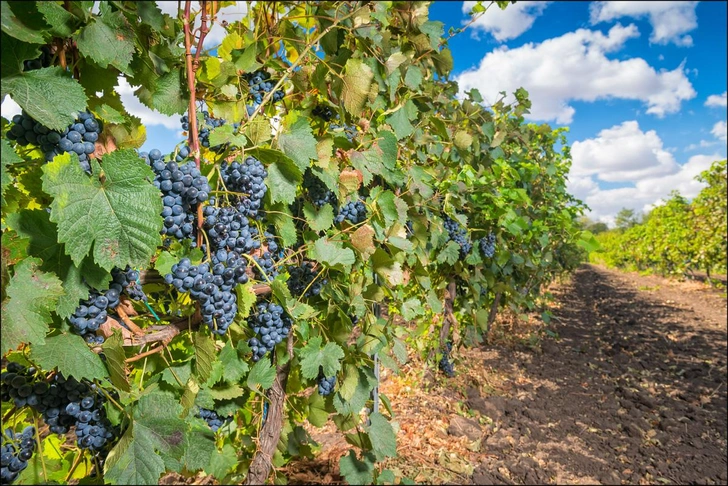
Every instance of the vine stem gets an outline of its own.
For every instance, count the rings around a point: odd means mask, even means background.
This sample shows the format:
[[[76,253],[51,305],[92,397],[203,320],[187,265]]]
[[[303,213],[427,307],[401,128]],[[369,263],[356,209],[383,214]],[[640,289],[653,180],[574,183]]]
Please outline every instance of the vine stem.
[[[186,0],[185,3],[183,28],[184,32],[185,54],[186,68],[188,87],[190,97],[189,102],[188,114],[190,130],[189,131],[189,143],[197,168],[200,169],[200,154],[197,122],[195,102],[196,100],[196,86],[195,79],[196,69],[193,65],[193,56],[191,50],[191,21],[190,16],[191,4],[191,0]],[[206,0],[201,0],[203,11],[206,3]],[[199,48],[197,53],[199,55]]]
[[[70,469],[66,478],[65,477],[65,482],[68,482],[75,470],[78,466],[83,455],[83,451],[79,450]]]
[[[43,455],[43,452],[40,437],[38,418],[37,412],[33,409],[33,416],[35,428],[35,436],[38,449],[38,454],[40,454],[40,457],[43,474],[46,484],[48,481],[48,475],[45,462]]]

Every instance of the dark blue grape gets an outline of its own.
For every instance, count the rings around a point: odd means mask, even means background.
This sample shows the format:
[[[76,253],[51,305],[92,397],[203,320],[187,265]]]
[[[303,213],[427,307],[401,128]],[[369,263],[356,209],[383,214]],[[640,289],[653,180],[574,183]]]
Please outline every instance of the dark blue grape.
[[[458,222],[448,216],[444,216],[444,226],[448,233],[448,240],[451,240],[457,243],[460,247],[460,255],[463,259],[472,250],[472,244],[468,236],[466,229],[461,227]]]

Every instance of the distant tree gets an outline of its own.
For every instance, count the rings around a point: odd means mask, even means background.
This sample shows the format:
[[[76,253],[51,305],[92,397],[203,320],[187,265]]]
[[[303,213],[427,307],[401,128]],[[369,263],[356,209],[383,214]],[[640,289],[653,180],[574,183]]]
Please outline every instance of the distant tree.
[[[586,216],[581,216],[579,219],[579,224],[581,229],[589,231],[594,234],[598,234],[609,230],[608,224],[601,222],[596,222],[592,220]]]
[[[625,230],[630,228],[634,226],[638,223],[638,218],[635,214],[634,209],[622,208],[615,217],[615,226],[620,229]]]

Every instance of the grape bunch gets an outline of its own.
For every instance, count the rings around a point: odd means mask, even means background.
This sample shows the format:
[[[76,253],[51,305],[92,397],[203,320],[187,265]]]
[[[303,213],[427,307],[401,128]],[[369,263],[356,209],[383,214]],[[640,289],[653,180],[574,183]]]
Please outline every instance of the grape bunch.
[[[350,142],[354,141],[358,134],[358,130],[356,125],[350,125],[346,124],[346,125],[331,124],[330,127],[331,130],[338,130],[343,128],[344,134]]]
[[[468,237],[467,230],[461,226],[458,222],[448,216],[444,216],[444,226],[448,233],[448,240],[451,240],[457,243],[460,247],[460,256],[464,258],[472,249],[472,243]]]
[[[365,204],[360,200],[347,202],[343,207],[341,207],[334,221],[339,224],[346,220],[353,224],[358,224],[366,220],[367,216],[367,210]]]
[[[213,432],[217,432],[218,429],[228,422],[232,421],[232,417],[228,416],[223,418],[215,411],[200,407],[199,409],[198,416],[206,421],[209,426]]]
[[[328,396],[333,392],[336,381],[336,376],[326,377],[323,373],[322,368],[319,372],[318,381],[318,391],[319,395],[324,396]]]
[[[332,119],[336,117],[336,113],[329,106],[323,105],[317,105],[312,111],[313,115],[318,117],[327,122],[331,121]]]
[[[442,356],[438,364],[439,369],[448,377],[452,378],[455,374],[453,366],[449,359],[449,354],[452,349],[452,345],[449,341],[447,344],[446,342],[446,347],[443,351]]]
[[[39,146],[44,154],[46,161],[52,161],[56,155],[74,151],[78,156],[80,164],[84,171],[90,174],[89,156],[95,151],[95,144],[101,132],[100,124],[92,114],[87,112],[81,113],[76,121],[61,132],[49,129],[36,121],[24,111],[12,118],[13,125],[7,135],[8,139],[16,141],[20,146],[32,145]]]
[[[262,358],[287,336],[290,331],[292,324],[291,318],[286,314],[281,306],[273,303],[262,302],[257,305],[257,312],[249,319],[248,324],[255,334],[253,338],[249,339],[248,344],[253,352],[253,361],[257,362]]]
[[[305,173],[303,179],[303,186],[304,192],[308,194],[314,206],[319,208],[328,203],[336,206],[336,197],[333,191],[329,190],[327,186],[317,177],[313,173],[309,168]]]
[[[256,239],[258,232],[257,227],[251,227],[248,219],[245,215],[245,206],[239,205],[218,207],[208,205],[204,207],[203,212],[204,219],[203,226],[207,233],[213,255],[220,250],[234,251],[240,254],[249,252],[260,247],[260,242]]]
[[[208,111],[201,111],[204,117],[204,121],[198,128],[198,139],[201,146],[208,148],[214,152],[221,153],[230,145],[227,143],[210,147],[209,135],[211,131],[216,128],[226,124],[226,120],[212,117]],[[180,120],[183,131],[189,131],[190,125],[188,115],[184,115]],[[184,146],[187,150],[186,155],[181,155],[182,159],[186,158],[189,154],[189,147]],[[239,123],[234,123],[233,126],[234,130],[238,129],[240,125]]]
[[[99,328],[108,318],[107,308],[114,308],[119,305],[120,287],[119,283],[113,282],[110,287],[106,292],[102,293],[95,289],[91,289],[89,297],[81,302],[72,315],[68,319],[76,333],[82,336],[90,344],[103,344],[104,340],[104,336],[97,336],[96,332]]]
[[[124,271],[116,267],[111,272],[113,280],[111,288],[113,288],[119,291],[119,286],[126,293],[131,300],[146,302],[148,300],[140,285],[136,282],[139,278],[139,272],[127,265]]]
[[[236,252],[227,252],[225,264],[221,262],[215,263],[211,270],[209,262],[202,263],[196,266],[187,258],[183,258],[179,263],[172,266],[172,273],[165,275],[165,282],[174,285],[178,291],[190,293],[191,297],[199,302],[203,322],[214,332],[223,336],[232,322],[237,312],[237,298],[233,290],[236,284],[248,282],[244,261]]]
[[[34,453],[36,444],[35,435],[35,428],[32,426],[27,426],[20,434],[16,434],[12,429],[7,428],[2,436],[2,442],[0,460],[0,484],[11,484],[17,478],[18,474],[26,468]]]
[[[39,69],[48,67],[51,65],[52,57],[49,46],[41,46],[41,54],[38,58],[31,60],[27,60],[23,62],[25,72]]]
[[[173,161],[163,163],[160,150],[155,149],[149,152],[148,158],[156,174],[153,184],[162,192],[163,209],[161,214],[164,219],[164,223],[161,234],[175,237],[179,240],[190,238],[194,239],[195,231],[196,206],[208,200],[211,190],[207,178],[202,174],[193,161],[180,165]]]
[[[485,237],[480,239],[479,244],[482,253],[484,257],[488,258],[492,258],[494,256],[496,247],[496,238],[495,233],[491,232]]]
[[[252,218],[256,218],[261,205],[262,200],[268,190],[264,180],[268,174],[262,163],[257,159],[249,155],[243,162],[236,160],[231,163],[223,162],[221,166],[221,172],[223,181],[228,191],[244,194],[239,200],[243,207],[246,215]]]
[[[313,263],[305,261],[298,266],[289,266],[288,270],[290,277],[287,283],[292,295],[297,296],[303,295],[306,297],[310,297],[319,295],[323,286],[328,283],[327,279],[323,279],[315,280],[320,273],[313,270]]]
[[[253,102],[253,109],[260,105],[264,96],[273,89],[274,83],[270,78],[270,73],[262,70],[258,70],[252,73],[247,73],[243,75],[244,79],[248,82],[249,90],[249,94]],[[285,94],[284,90],[277,90],[272,97],[273,102],[277,102],[283,99]]]
[[[411,220],[408,220],[405,225],[406,228],[409,236],[414,234],[413,223]]]

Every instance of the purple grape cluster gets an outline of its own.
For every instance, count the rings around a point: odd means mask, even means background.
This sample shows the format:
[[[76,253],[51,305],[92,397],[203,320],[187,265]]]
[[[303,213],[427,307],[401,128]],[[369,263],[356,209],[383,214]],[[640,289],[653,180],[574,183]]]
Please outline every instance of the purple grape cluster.
[[[217,207],[208,205],[204,207],[203,214],[205,218],[203,226],[207,233],[212,252],[222,249],[239,253],[248,253],[255,249],[260,248],[261,244],[256,238],[259,233],[255,226],[251,227],[248,219],[245,215],[246,211],[244,206],[239,204],[234,206]]]
[[[131,300],[146,302],[148,300],[146,295],[143,291],[140,284],[137,282],[139,278],[139,272],[128,266],[123,270],[115,267],[111,272],[113,280],[112,287],[110,287],[118,290],[119,285]]]
[[[249,339],[248,343],[253,353],[253,361],[257,362],[262,358],[279,343],[288,336],[292,326],[292,321],[281,306],[276,304],[266,302],[262,302],[257,305],[257,313],[248,319],[248,324],[255,334],[253,338]]]
[[[442,356],[438,364],[439,369],[448,377],[454,377],[455,375],[454,368],[452,364],[449,359],[449,355],[452,349],[452,344],[448,341],[445,348],[442,353]]]
[[[243,162],[236,160],[229,164],[226,162],[221,163],[221,172],[223,181],[227,190],[233,192],[242,193],[239,199],[241,205],[244,210],[244,214],[252,218],[257,218],[261,205],[263,199],[267,191],[267,187],[265,184],[265,179],[268,175],[266,169],[260,161],[252,156],[248,156]]]
[[[232,417],[223,417],[219,415],[216,411],[200,407],[199,409],[198,416],[206,421],[209,426],[213,432],[217,432],[218,429],[228,422],[232,421]]]
[[[464,258],[472,249],[472,243],[469,238],[466,229],[464,228],[455,220],[446,215],[444,218],[444,226],[448,233],[448,241],[451,240],[457,243],[460,247],[460,256]]]
[[[336,376],[329,377],[325,377],[322,370],[320,370],[318,378],[318,391],[319,395],[324,396],[330,395],[333,391],[335,386],[336,380]]]
[[[327,279],[317,279],[319,272],[314,272],[312,262],[304,261],[298,266],[289,266],[288,271],[290,276],[287,282],[288,287],[292,295],[297,296],[303,295],[306,297],[318,296],[324,286],[328,283]]]
[[[367,217],[367,210],[365,204],[360,200],[347,202],[343,207],[341,207],[334,221],[338,224],[342,223],[344,220],[348,220],[352,224],[358,224],[365,221]]]
[[[103,344],[104,337],[96,334],[100,326],[108,319],[107,308],[116,308],[119,304],[119,300],[122,287],[117,282],[113,282],[108,290],[103,293],[95,289],[91,289],[88,298],[82,301],[72,315],[68,319],[75,332],[85,338],[86,342],[94,345]]]
[[[2,444],[0,450],[0,484],[12,484],[15,480],[20,472],[26,468],[35,451],[36,442],[35,437],[35,428],[32,426],[27,426],[20,434],[16,434],[11,428],[6,428],[2,437]]]
[[[52,57],[49,46],[41,46],[41,54],[38,58],[31,60],[27,60],[23,62],[25,72],[39,69],[49,67],[52,61]]]
[[[266,93],[270,92],[275,84],[271,79],[270,73],[262,70],[258,70],[252,73],[247,73],[242,76],[248,83],[250,100],[251,98],[253,105],[253,110],[262,103],[262,100]],[[281,100],[285,97],[285,92],[282,90],[277,90],[272,97],[273,102],[277,102]]]
[[[318,105],[312,110],[312,114],[320,118],[326,122],[330,121],[337,116],[336,112],[330,107],[325,105]]]
[[[488,258],[492,258],[494,256],[496,247],[496,237],[494,233],[490,232],[487,236],[479,240],[479,245],[484,257]]]
[[[319,208],[328,203],[335,207],[337,200],[333,191],[329,190],[327,186],[317,177],[313,173],[309,168],[305,173],[303,179],[303,189],[312,201],[313,205]]]

